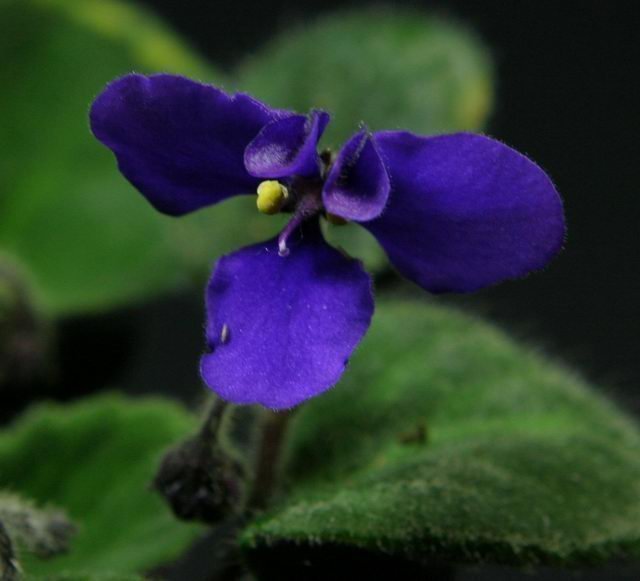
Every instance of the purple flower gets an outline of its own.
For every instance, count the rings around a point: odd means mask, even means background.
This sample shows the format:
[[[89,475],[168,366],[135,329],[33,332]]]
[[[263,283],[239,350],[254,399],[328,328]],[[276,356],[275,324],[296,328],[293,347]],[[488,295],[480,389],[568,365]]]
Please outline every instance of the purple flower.
[[[291,212],[291,220],[277,238],[243,249],[219,259],[207,289],[207,352],[201,360],[202,379],[223,398],[241,404],[258,403],[273,409],[289,408],[330,388],[340,379],[351,354],[369,327],[374,308],[371,280],[359,263],[325,243],[318,223],[321,216],[358,222],[375,236],[399,272],[430,292],[468,292],[542,268],[560,249],[565,232],[561,200],[547,175],[530,160],[502,143],[481,135],[462,133],[432,137],[417,136],[403,131],[357,132],[335,156],[317,153],[317,145],[330,118],[326,112],[313,111],[308,115],[273,109],[245,94],[228,95],[216,88],[177,76],[132,74],[112,82],[94,102],[90,115],[93,134],[115,153],[121,171],[158,211],[178,216],[239,194],[258,193],[258,208],[266,213]]]

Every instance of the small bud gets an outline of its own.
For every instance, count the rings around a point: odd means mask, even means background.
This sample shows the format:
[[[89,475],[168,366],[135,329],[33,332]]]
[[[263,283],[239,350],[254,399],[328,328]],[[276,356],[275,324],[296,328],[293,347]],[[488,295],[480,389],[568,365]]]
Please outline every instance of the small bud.
[[[257,198],[256,203],[258,210],[262,213],[270,215],[278,213],[280,211],[288,197],[288,189],[275,180],[268,180],[260,183],[257,189]]]
[[[180,444],[165,455],[152,486],[165,498],[178,518],[189,521],[198,521],[210,524],[216,524],[241,508],[244,492],[244,476],[241,464],[216,444],[212,444],[199,435]]]
[[[347,220],[337,215],[327,212],[325,215],[326,219],[329,223],[333,225],[340,226],[348,224]]]

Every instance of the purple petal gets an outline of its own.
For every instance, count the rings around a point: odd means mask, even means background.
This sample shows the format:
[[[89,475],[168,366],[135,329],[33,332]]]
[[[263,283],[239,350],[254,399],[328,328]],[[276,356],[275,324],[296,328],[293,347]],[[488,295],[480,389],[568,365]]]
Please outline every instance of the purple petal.
[[[249,174],[244,167],[243,156],[246,146],[266,124],[289,113],[274,110],[244,94],[230,96],[218,89],[182,77],[164,74],[149,76],[131,74],[110,83],[94,102],[90,115],[91,125],[94,135],[115,153],[121,173],[160,211],[172,215],[180,215],[238,194],[253,193],[259,181]]]
[[[518,277],[544,266],[561,248],[565,230],[562,203],[547,174],[529,159],[498,141],[483,136],[465,133],[427,138],[404,132],[380,132],[374,136],[391,177],[392,189],[386,210],[377,220],[364,224],[383,246],[392,262],[402,274],[432,292],[470,292],[506,279]]]
[[[280,178],[296,175],[309,177],[319,175],[319,160],[317,152],[317,145],[330,119],[327,113],[320,111],[312,111],[309,116],[295,115],[275,121],[265,126],[247,148],[244,157],[245,167],[251,175],[263,178]]]
[[[343,147],[333,165],[323,188],[323,200],[325,208],[329,212],[350,220],[365,221],[371,220],[379,216],[385,207],[390,190],[389,177],[372,138],[368,132],[362,131],[352,137]]]
[[[303,225],[304,231],[287,257],[279,257],[276,239],[249,247],[219,259],[207,291],[207,340],[211,353],[204,355],[201,364],[201,373],[206,383],[224,399],[240,404],[257,403],[272,409],[290,408],[328,389],[336,383],[344,371],[349,357],[367,330],[374,309],[370,278],[358,261],[348,259],[324,242],[317,224],[307,222]]]

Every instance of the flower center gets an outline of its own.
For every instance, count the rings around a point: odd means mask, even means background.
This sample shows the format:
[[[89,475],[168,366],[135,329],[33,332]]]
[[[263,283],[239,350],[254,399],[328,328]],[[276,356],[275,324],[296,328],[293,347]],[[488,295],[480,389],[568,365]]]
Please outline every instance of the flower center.
[[[290,182],[288,187],[275,180],[267,180],[260,183],[257,189],[256,207],[260,212],[269,215],[285,212],[293,214],[291,218],[278,237],[279,256],[286,256],[290,253],[287,244],[289,238],[304,221],[322,213],[328,222],[334,225],[343,225],[349,223],[345,219],[325,211],[322,200],[322,190],[324,181],[333,160],[331,153],[326,149],[320,155],[322,169],[320,178],[306,178],[299,176],[294,177]]]
[[[278,247],[280,256],[286,256],[290,253],[287,244],[289,238],[303,222],[319,214],[323,209],[321,190],[322,184],[317,182],[310,183],[306,180],[297,179],[293,181],[291,189],[290,204],[285,200],[281,207],[283,211],[289,211],[293,213],[291,218],[278,237]]]

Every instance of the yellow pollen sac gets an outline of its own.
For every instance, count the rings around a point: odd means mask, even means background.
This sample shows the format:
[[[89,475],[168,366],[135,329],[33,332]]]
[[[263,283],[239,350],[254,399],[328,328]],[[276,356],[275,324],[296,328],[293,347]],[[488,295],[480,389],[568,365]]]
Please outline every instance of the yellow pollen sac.
[[[257,189],[257,199],[256,201],[257,209],[262,213],[270,215],[278,213],[284,204],[288,196],[288,189],[275,180],[268,180],[260,183]]]
[[[326,212],[326,218],[329,223],[333,225],[340,226],[345,225],[349,222],[347,220],[337,215]]]

